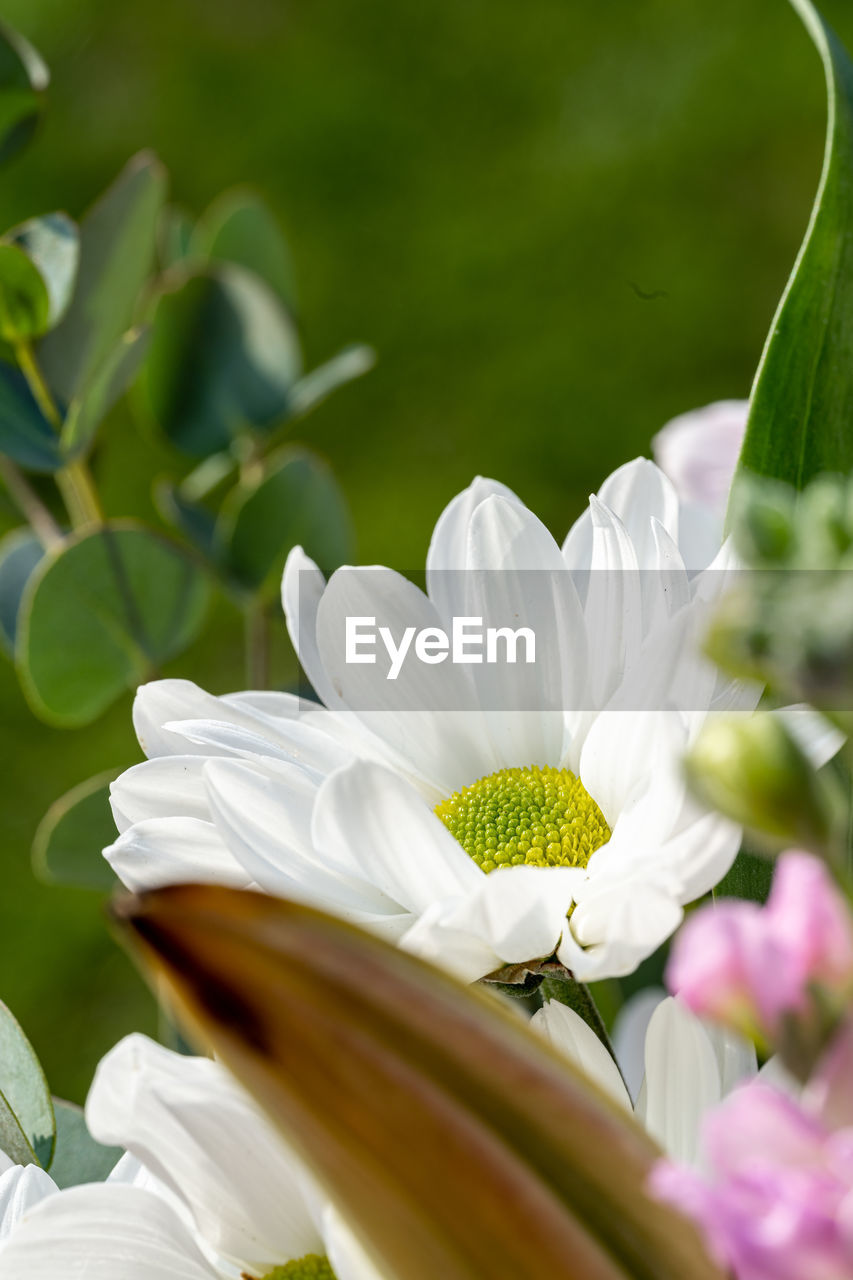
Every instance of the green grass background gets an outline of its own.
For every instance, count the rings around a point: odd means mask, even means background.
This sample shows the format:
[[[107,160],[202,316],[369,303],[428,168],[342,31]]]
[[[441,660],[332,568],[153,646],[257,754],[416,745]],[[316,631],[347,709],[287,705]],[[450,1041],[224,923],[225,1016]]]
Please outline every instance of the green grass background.
[[[0,221],[4,226],[59,206],[78,216],[135,149],[153,146],[171,170],[174,198],[197,212],[225,186],[249,181],[263,191],[285,225],[297,260],[308,362],[320,361],[349,340],[375,345],[380,364],[364,381],[341,392],[305,423],[304,436],[332,461],[354,510],[361,559],[417,568],[441,506],[478,471],[509,481],[560,537],[611,468],[648,448],[651,435],[669,416],[714,398],[747,393],[768,325],[804,229],[820,168],[825,109],[819,60],[785,0],[432,0],[238,0],[5,0],[2,16],[34,40],[53,68],[49,115],[37,143],[0,176]],[[0,909],[0,994],[17,1013],[41,1054],[56,1092],[81,1100],[98,1057],[125,1030],[153,1027],[152,1004],[104,926],[98,895],[39,885],[29,869],[29,845],[39,817],[54,798],[92,772],[137,759],[127,698],[92,729],[65,733],[36,723],[23,702],[10,667],[0,666],[2,845]],[[167,461],[139,436],[125,409],[115,412],[95,464],[110,513],[150,515],[149,479]],[[213,630],[173,668],[221,692],[243,683],[239,628],[223,605]],[[853,42],[849,0],[825,0],[825,14]]]

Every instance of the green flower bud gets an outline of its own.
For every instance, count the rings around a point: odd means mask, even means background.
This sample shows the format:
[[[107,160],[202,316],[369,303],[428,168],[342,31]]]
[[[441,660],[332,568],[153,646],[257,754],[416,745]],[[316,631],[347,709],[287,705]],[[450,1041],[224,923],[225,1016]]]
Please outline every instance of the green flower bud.
[[[831,844],[836,827],[834,796],[824,779],[819,776],[779,717],[766,712],[750,716],[733,714],[712,719],[704,727],[686,761],[689,784],[699,799],[742,825],[768,837],[779,845],[793,845],[823,854]]]

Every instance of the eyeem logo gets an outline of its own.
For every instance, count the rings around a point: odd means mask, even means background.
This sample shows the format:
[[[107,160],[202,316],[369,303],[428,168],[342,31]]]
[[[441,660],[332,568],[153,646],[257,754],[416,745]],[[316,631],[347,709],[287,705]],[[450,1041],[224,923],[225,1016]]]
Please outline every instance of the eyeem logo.
[[[454,664],[517,664],[521,641],[525,664],[535,664],[536,637],[532,628],[483,627],[483,618],[474,616],[453,617],[450,635],[439,627],[416,628],[412,626],[405,628],[398,643],[388,626],[376,627],[375,616],[348,616],[345,623],[346,633],[345,660],[347,664],[376,664],[378,641],[383,645],[390,664],[386,679],[396,681],[409,654],[413,651],[416,660],[429,665],[437,665],[449,659]]]

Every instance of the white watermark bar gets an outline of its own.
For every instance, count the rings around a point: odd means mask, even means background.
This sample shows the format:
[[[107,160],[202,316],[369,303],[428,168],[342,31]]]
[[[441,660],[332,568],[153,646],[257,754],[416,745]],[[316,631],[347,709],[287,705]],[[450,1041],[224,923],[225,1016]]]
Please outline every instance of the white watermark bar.
[[[416,584],[423,573],[403,574],[383,567],[339,569],[328,581],[318,606],[316,576],[300,573],[295,623],[299,649],[318,658],[327,683],[353,712],[442,711],[589,713],[604,710],[674,710],[688,713],[756,704],[756,686],[735,682],[707,657],[707,639],[725,601],[728,608],[733,596],[755,593],[768,570],[711,570],[690,574],[680,568],[653,570],[486,570],[429,572],[426,591]],[[844,579],[840,589],[853,591],[853,573]]]
[[[382,647],[389,661],[385,676],[387,680],[397,680],[407,659],[434,666],[447,661],[457,665],[489,664],[514,666],[519,659],[519,650],[525,663],[532,666],[536,660],[536,638],[532,627],[521,626],[517,628],[485,626],[483,616],[453,616],[449,631],[437,626],[406,626],[397,638],[389,626],[377,626],[376,616],[346,616],[345,621],[345,661],[348,665],[359,664],[375,665],[379,660]]]

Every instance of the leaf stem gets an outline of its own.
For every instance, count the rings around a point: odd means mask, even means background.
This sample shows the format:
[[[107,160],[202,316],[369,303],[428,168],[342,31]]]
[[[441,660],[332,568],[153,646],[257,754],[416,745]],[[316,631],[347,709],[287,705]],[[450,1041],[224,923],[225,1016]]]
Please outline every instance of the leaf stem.
[[[63,536],[61,529],[16,464],[8,457],[0,455],[0,473],[10,497],[28,522],[34,533],[46,551],[51,551],[62,544]]]
[[[56,482],[66,506],[73,526],[77,528],[90,524],[101,525],[104,521],[104,516],[90,471],[85,461],[79,459],[68,463],[56,473]],[[62,428],[62,416],[29,342],[25,340],[20,340],[14,344],[16,359],[37,404],[45,418],[58,433]]]

